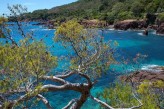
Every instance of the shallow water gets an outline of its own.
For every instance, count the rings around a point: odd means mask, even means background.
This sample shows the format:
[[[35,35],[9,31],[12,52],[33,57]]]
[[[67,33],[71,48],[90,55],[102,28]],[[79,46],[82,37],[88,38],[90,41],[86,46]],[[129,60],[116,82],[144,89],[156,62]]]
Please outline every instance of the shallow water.
[[[120,44],[119,45],[116,49],[118,57],[117,58],[118,61],[121,60],[120,57],[124,57],[126,60],[127,58],[131,60],[136,56],[136,54],[140,53],[144,55],[147,55],[147,58],[146,58],[136,65],[132,63],[128,65],[121,64],[119,65],[113,65],[110,71],[105,75],[100,78],[98,83],[92,90],[92,95],[96,95],[97,92],[101,92],[102,91],[104,87],[109,86],[109,84],[115,80],[117,76],[125,72],[124,68],[125,68],[127,72],[132,71],[136,69],[146,69],[152,66],[159,66],[164,65],[164,36],[161,36],[154,34],[154,31],[150,31],[148,36],[144,36],[142,35],[142,31],[123,31],[109,30],[105,30],[103,34],[104,34],[104,38],[107,42],[109,40],[116,41]],[[53,39],[55,31],[56,30],[51,30],[46,28],[42,26],[34,26],[30,24],[27,25],[22,28],[27,32],[33,31],[34,38],[38,40],[42,39],[43,37],[43,40],[46,44],[48,46],[54,45],[54,47],[49,49],[53,55],[60,56],[66,56],[69,52],[63,48],[60,43],[54,43],[53,45]],[[51,105],[56,109],[59,109],[66,105],[69,101],[70,100],[79,96],[79,93],[70,91],[67,91],[63,92],[58,92],[45,94],[45,95],[50,101]],[[81,109],[98,109],[99,105],[93,101],[89,99],[84,105]],[[11,26],[12,32],[13,37],[14,35],[14,39],[18,41],[18,40],[23,39],[22,38],[17,31],[17,27]],[[66,68],[67,66],[67,61],[61,61],[63,62],[59,62],[59,66],[57,69],[58,71],[63,70],[63,64]],[[39,103],[38,107],[33,107],[35,108],[44,109],[45,108],[43,104]],[[1,43],[5,41],[5,39],[0,39]],[[45,38],[46,35],[49,36]],[[100,33],[101,35],[101,30]]]

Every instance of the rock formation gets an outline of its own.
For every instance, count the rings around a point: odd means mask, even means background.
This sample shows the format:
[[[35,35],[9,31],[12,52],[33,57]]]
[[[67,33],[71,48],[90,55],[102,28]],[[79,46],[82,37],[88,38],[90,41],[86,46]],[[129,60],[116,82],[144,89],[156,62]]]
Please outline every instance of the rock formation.
[[[118,22],[113,26],[115,27],[113,28],[122,30],[133,29],[140,29],[147,28],[147,26],[148,26],[146,21],[144,20],[135,20],[131,19],[133,20],[126,20]]]
[[[143,33],[143,35],[147,35],[146,36],[148,35],[148,30],[146,28]]]
[[[164,23],[162,23],[159,27],[156,32],[158,34],[164,34]]]
[[[159,80],[164,81],[164,67],[155,67],[153,68],[154,70],[155,71],[151,70],[145,70],[137,71],[133,73],[129,74],[131,75],[124,76],[120,76],[120,80],[127,82],[133,81],[131,82],[142,82],[146,80],[150,81],[151,82],[158,81]],[[157,71],[159,72],[156,72]]]

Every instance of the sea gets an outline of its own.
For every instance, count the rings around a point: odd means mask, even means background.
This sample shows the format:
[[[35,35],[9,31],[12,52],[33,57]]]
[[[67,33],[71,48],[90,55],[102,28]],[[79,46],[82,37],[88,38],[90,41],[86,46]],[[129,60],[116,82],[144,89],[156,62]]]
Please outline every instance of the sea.
[[[152,68],[153,67],[160,66],[164,66],[164,35],[157,35],[155,31],[153,30],[149,30],[149,32],[148,36],[144,36],[143,34],[143,30],[129,30],[125,31],[110,29],[97,29],[100,35],[103,35],[105,41],[118,42],[117,46],[114,46],[115,52],[115,57],[118,62],[117,64],[111,66],[110,70],[108,71],[100,77],[98,79],[98,83],[93,87],[91,92],[93,96],[98,96],[98,93],[102,92],[104,88],[109,87],[110,87],[110,84],[116,81],[120,75],[128,74],[130,72],[138,70],[148,70]],[[46,45],[48,49],[52,54],[52,55],[57,56],[61,58],[67,56],[70,51],[62,46],[60,42],[54,42],[55,33],[56,29],[48,29],[47,27],[39,25],[32,25],[37,23],[35,22],[30,22],[28,23],[22,23],[22,29],[27,35],[27,33],[32,34],[34,39],[38,40],[42,40]],[[81,95],[77,92],[71,91],[64,91],[62,92],[57,92],[45,93],[44,95],[50,102],[50,103],[54,109],[60,109],[66,105],[70,100],[74,98],[77,98]],[[14,23],[10,22],[9,24],[15,24],[13,25],[9,25],[8,28],[10,28],[13,39],[17,41],[23,39],[20,32],[18,30],[18,26]],[[83,109],[99,109],[100,107],[101,106],[94,101],[90,99],[88,99],[86,103],[85,102],[82,108]],[[62,71],[67,70],[68,66],[68,61],[63,60],[58,62],[58,67],[53,70],[56,71]],[[46,108],[42,102],[39,102],[39,103],[35,105],[30,107],[30,109],[46,109]],[[139,62],[133,62],[134,59],[139,54],[143,57],[137,61]],[[0,41],[2,43],[6,42],[6,39],[1,38]],[[75,78],[68,78],[71,79],[75,79],[78,83],[78,79]],[[124,61],[128,62],[128,64],[124,62]]]

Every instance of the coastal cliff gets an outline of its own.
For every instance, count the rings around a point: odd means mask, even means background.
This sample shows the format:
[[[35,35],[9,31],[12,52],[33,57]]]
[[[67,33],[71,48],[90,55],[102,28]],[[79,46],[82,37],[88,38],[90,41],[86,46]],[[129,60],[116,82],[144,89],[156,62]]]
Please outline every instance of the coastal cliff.
[[[149,27],[148,26],[147,22],[144,20],[140,20],[128,19],[130,20],[125,20],[117,22],[114,26],[115,29],[123,30],[132,29],[141,29]]]

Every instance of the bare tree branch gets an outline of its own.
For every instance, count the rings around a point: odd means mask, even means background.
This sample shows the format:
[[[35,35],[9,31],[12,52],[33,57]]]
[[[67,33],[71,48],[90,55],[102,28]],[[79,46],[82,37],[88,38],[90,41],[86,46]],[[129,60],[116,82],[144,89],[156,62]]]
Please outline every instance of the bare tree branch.
[[[19,97],[18,99],[11,102],[10,105],[11,108],[15,106],[17,104],[21,102],[26,101],[32,98],[33,97],[38,96],[35,94],[46,92],[50,92],[54,91],[52,92],[57,91],[70,90],[79,91],[77,92],[83,93],[83,90],[84,92],[87,88],[88,90],[88,84],[84,84],[82,85],[78,83],[69,83],[59,86],[53,85],[51,84],[45,85],[38,89],[36,89],[33,91],[31,91],[26,94]]]
[[[56,75],[57,78],[63,78],[61,79],[67,78],[72,75],[76,73],[76,71],[72,71],[66,74],[60,75]]]
[[[70,109],[71,105],[77,101],[77,99],[72,99],[66,106],[61,109]]]
[[[134,106],[129,109],[133,109],[140,108],[143,104],[136,96],[133,92],[133,96],[139,103],[139,105],[138,106]]]
[[[96,98],[91,95],[90,94],[90,98],[97,102],[108,109],[114,109],[114,108],[110,106],[106,103],[102,101],[97,98]]]
[[[60,82],[58,83],[64,84],[68,83],[68,82],[62,79],[55,76],[45,76],[41,77],[41,79],[50,80],[56,82]]]
[[[131,107],[129,108],[114,108],[106,103],[102,101],[97,98],[96,98],[91,95],[90,94],[90,98],[97,102],[108,109],[135,109],[139,108],[143,105],[141,101],[136,97],[134,93],[133,94],[134,98],[140,103],[140,105]]]
[[[81,73],[79,72],[78,74],[83,77],[87,79],[88,83],[88,85],[92,85],[92,84],[91,80],[89,76],[83,73]]]
[[[40,94],[38,94],[37,97],[42,100],[42,102],[46,105],[47,109],[53,109],[49,102],[45,97]]]

